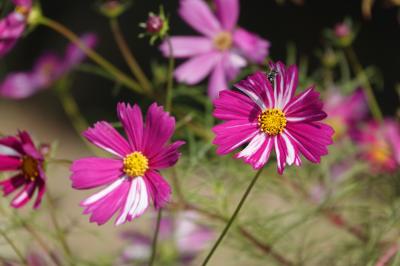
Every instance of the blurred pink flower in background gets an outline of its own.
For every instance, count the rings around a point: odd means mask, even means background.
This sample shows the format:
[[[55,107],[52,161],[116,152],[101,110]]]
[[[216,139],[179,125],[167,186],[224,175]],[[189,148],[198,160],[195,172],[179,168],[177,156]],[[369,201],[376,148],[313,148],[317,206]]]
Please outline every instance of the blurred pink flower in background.
[[[40,150],[36,148],[30,136],[26,131],[22,131],[16,136],[9,136],[0,138],[0,171],[2,172],[9,171],[15,173],[12,177],[8,179],[0,181],[0,187],[3,192],[4,196],[6,196],[23,187],[11,202],[11,207],[18,208],[23,207],[33,196],[34,192],[38,190],[37,196],[33,206],[35,208],[39,207],[46,188],[45,186],[46,178],[44,171],[44,157]]]
[[[176,255],[172,259],[175,264],[172,265],[190,265],[198,254],[203,251],[214,237],[212,230],[205,226],[200,225],[196,222],[198,218],[195,212],[184,212],[179,214],[174,218],[170,216],[162,218],[160,226],[159,237],[160,244],[159,244],[161,252],[168,250],[168,254],[172,254]],[[136,265],[147,265],[149,259],[152,251],[152,237],[139,232],[125,232],[122,236],[124,239],[131,242],[131,244],[126,246],[124,249],[120,259],[123,264],[130,265],[133,263]]]
[[[117,109],[119,119],[123,126],[128,137],[128,141],[124,138],[108,123],[104,121],[98,122],[91,128],[84,132],[84,136],[92,143],[116,156],[118,158],[101,158],[95,157],[85,158],[74,161],[71,167],[72,173],[71,177],[73,189],[88,189],[105,186],[105,188],[81,202],[81,206],[85,207],[84,214],[91,214],[90,221],[100,225],[105,223],[119,210],[115,225],[120,225],[142,215],[152,201],[156,209],[163,207],[170,200],[171,190],[169,185],[160,174],[158,170],[173,166],[181,156],[177,149],[185,143],[181,141],[177,141],[171,144],[167,144],[175,129],[175,119],[155,103],[149,107],[145,123],[139,105],[130,106],[129,104],[119,103]]]
[[[229,153],[248,142],[248,146],[234,156],[238,158],[242,158],[255,169],[260,169],[267,163],[272,150],[276,152],[278,173],[282,174],[286,165],[301,165],[301,154],[314,163],[320,163],[320,157],[328,153],[327,145],[332,144],[333,129],[320,121],[326,117],[326,113],[322,109],[323,105],[319,98],[320,94],[311,87],[295,97],[295,93],[298,83],[298,72],[297,67],[293,65],[286,69],[283,63],[279,62],[275,64],[271,63],[270,67],[277,75],[270,80],[266,73],[258,72],[241,81],[234,86],[242,92],[228,91],[221,92],[220,97],[214,101],[215,106],[214,117],[227,121],[212,128],[216,135],[213,143],[217,145],[217,154],[222,155]]]
[[[15,5],[15,9],[9,14],[4,18],[0,20],[0,58],[9,52],[15,45],[17,41],[22,35],[25,29],[27,24],[27,20],[32,7],[32,3],[31,0],[12,0],[13,4]]]
[[[361,150],[361,157],[369,162],[371,166],[371,170],[376,173],[381,172],[395,172],[400,165],[400,126],[398,122],[391,119],[387,119],[380,123],[376,121],[371,121],[363,126],[358,133],[355,138]]]
[[[0,97],[14,99],[23,99],[31,96],[40,91],[48,88],[63,76],[84,60],[86,56],[82,50],[73,44],[69,44],[66,50],[64,57],[62,58],[55,54],[50,52],[44,54],[38,58],[32,70],[25,72],[16,72],[8,74],[0,85]],[[97,41],[96,35],[89,33],[82,36],[81,39],[88,47],[94,47]]]
[[[351,33],[351,29],[347,23],[345,22],[340,22],[342,23],[337,23],[334,28],[334,32],[336,37],[340,38],[344,38],[349,36]]]
[[[216,16],[204,0],[181,0],[179,12],[180,16],[194,29],[205,36],[175,36],[170,38],[172,46],[172,50],[174,58],[191,58],[176,69],[175,76],[178,81],[191,85],[196,84],[209,75],[208,95],[213,99],[217,97],[220,91],[228,89],[228,83],[236,78],[241,68],[247,65],[248,62],[262,63],[268,54],[270,43],[254,34],[247,31],[237,26],[239,14],[239,0],[214,0],[216,8]],[[160,47],[165,57],[170,55],[167,40]]]
[[[363,89],[359,88],[350,95],[346,96],[340,93],[337,89],[333,89],[329,90],[326,96],[326,100],[324,106],[324,110],[328,116],[325,122],[332,126],[335,131],[334,138],[336,140],[340,139],[347,136],[355,128],[356,124],[360,122],[365,119],[368,113],[368,107]]]

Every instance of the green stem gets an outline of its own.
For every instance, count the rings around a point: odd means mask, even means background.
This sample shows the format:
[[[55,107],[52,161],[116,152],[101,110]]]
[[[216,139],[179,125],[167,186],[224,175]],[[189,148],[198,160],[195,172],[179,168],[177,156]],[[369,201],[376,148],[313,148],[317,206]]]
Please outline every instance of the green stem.
[[[216,242],[210,251],[206,258],[202,264],[202,266],[203,266],[207,265],[216,250],[224,238],[231,226],[235,220],[244,203],[255,184],[259,176],[261,175],[263,168],[261,168],[255,175],[252,180],[241,199],[233,214],[227,223],[224,229]]]
[[[110,19],[110,27],[113,34],[115,40],[122,54],[124,59],[129,67],[134,76],[136,77],[143,89],[145,89],[150,95],[153,90],[150,82],[137,62],[124,37],[121,30],[117,19]]]
[[[46,17],[40,17],[39,23],[50,28],[55,31],[59,33],[65,37],[80,48],[88,57],[115,77],[115,79],[134,91],[140,93],[145,93],[138,83],[137,83],[122,72],[107,60],[83,43],[78,36],[66,27],[58,22]]]
[[[171,41],[169,36],[167,36],[166,39],[168,45],[169,53],[169,57],[168,76],[166,94],[166,110],[170,112],[172,111],[172,100],[173,80],[173,76],[175,61],[173,55],[173,49]]]
[[[155,261],[157,250],[157,246],[158,238],[160,227],[162,215],[162,211],[161,207],[158,211],[157,218],[156,227],[156,231],[155,231],[152,243],[152,251],[151,255],[148,266],[153,266],[153,265]]]
[[[347,46],[349,47],[345,48],[345,52],[351,65],[352,66],[355,73],[361,77],[364,83],[364,84],[363,88],[366,94],[368,104],[370,109],[373,116],[377,121],[382,122],[383,120],[383,116],[378,103],[374,94],[372,87],[366,74],[355,52],[351,46]]]
[[[72,266],[74,264],[73,261],[72,253],[65,236],[64,231],[60,226],[55,212],[54,200],[49,191],[47,189],[46,193],[49,209],[50,217],[55,230],[56,230],[56,234],[65,253],[69,260]]]
[[[16,254],[19,259],[23,265],[28,265],[27,261],[20,250],[17,247],[13,241],[8,236],[3,230],[0,230],[0,234],[6,241],[10,246]]]

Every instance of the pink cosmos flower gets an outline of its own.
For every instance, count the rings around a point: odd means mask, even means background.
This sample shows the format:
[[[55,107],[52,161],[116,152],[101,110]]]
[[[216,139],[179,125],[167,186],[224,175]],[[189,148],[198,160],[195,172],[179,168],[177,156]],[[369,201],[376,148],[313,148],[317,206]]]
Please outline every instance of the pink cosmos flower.
[[[26,27],[28,17],[32,7],[32,3],[31,0],[14,0],[12,1],[15,6],[15,10],[9,14],[4,18],[0,20],[0,58],[9,52],[15,45],[17,41],[22,35]]]
[[[295,97],[295,91],[298,84],[298,72],[297,67],[293,65],[286,69],[283,63],[270,64],[272,71],[268,76],[264,73],[258,72],[241,81],[235,85],[242,93],[234,91],[222,91],[218,99],[214,101],[215,107],[214,116],[227,122],[213,127],[216,137],[213,143],[218,146],[217,153],[221,155],[231,152],[245,143],[249,143],[246,148],[236,154],[236,158],[241,158],[247,163],[251,164],[254,169],[260,169],[266,164],[273,148],[276,152],[278,173],[282,174],[286,165],[296,164],[298,167],[301,163],[300,155],[315,163],[320,163],[320,156],[328,154],[327,146],[332,143],[333,128],[319,121],[326,117],[326,113],[322,111],[322,103],[319,98],[319,93],[312,87]]]
[[[270,46],[269,42],[237,26],[239,14],[239,0],[214,0],[216,8],[216,14],[215,16],[204,0],[181,0],[179,12],[180,16],[194,29],[205,36],[178,36],[169,38],[172,44],[174,58],[191,58],[175,70],[175,78],[180,82],[192,85],[198,83],[210,74],[208,89],[209,96],[214,99],[218,96],[219,91],[228,89],[227,83],[236,77],[240,69],[246,65],[248,61],[260,63],[266,58]],[[160,48],[165,56],[169,56],[169,50],[168,43],[164,42]]]
[[[337,24],[336,24],[334,28],[334,32],[336,36],[336,37],[340,38],[344,38],[350,35],[351,33],[351,29],[347,23],[346,22],[342,22]]]
[[[386,119],[382,124],[375,121],[371,121],[362,127],[356,136],[356,140],[361,150],[361,157],[369,162],[371,166],[371,170],[376,173],[387,172],[393,172],[397,170],[400,165],[400,128],[399,123],[391,119]]]
[[[117,158],[98,158],[94,157],[79,159],[73,163],[71,169],[72,173],[71,177],[73,189],[88,189],[105,186],[106,187],[80,203],[85,209],[84,214],[91,214],[90,221],[101,225],[108,221],[115,213],[119,211],[115,224],[120,225],[142,215],[152,201],[156,209],[163,207],[169,201],[171,190],[169,185],[160,174],[159,170],[172,166],[176,163],[180,155],[178,148],[185,143],[179,140],[171,144],[167,144],[174,131],[176,120],[155,103],[149,107],[145,122],[143,122],[142,113],[138,105],[132,107],[128,104],[119,103],[117,107],[118,116],[128,137],[128,142],[107,122],[98,122],[91,128],[84,132],[84,136],[95,145],[113,154]]]
[[[326,98],[324,107],[324,111],[328,114],[328,118],[324,121],[334,128],[335,132],[334,139],[338,140],[344,137],[348,134],[352,132],[357,123],[361,122],[366,116],[368,113],[368,108],[364,92],[363,92],[362,88],[358,88],[355,92],[348,96],[344,96],[338,91],[333,89],[329,91],[325,98]]]
[[[10,178],[0,182],[0,187],[5,197],[20,188],[19,193],[14,198],[11,203],[11,207],[18,208],[22,207],[33,197],[34,191],[38,191],[36,199],[33,206],[35,209],[39,207],[43,196],[45,192],[46,177],[44,171],[44,158],[43,153],[40,149],[36,148],[30,136],[26,131],[22,131],[16,136],[11,136],[0,138],[0,171],[3,172],[9,171],[15,174]]]
[[[73,44],[71,44],[67,47],[64,59],[53,53],[48,52],[39,57],[32,70],[25,72],[16,72],[8,74],[0,85],[0,97],[12,99],[23,99],[31,96],[40,91],[48,88],[64,75],[72,70],[75,66],[79,64],[84,60],[86,56],[83,51]],[[96,35],[89,33],[82,36],[81,39],[88,47],[94,47],[97,41]]]
[[[168,256],[169,261],[165,264],[173,262],[173,265],[190,265],[199,253],[206,248],[209,243],[213,239],[214,235],[211,229],[197,223],[198,218],[195,213],[188,211],[187,212],[179,213],[174,220],[171,216],[164,217],[161,221],[159,235],[159,246],[162,254],[159,257],[160,263],[163,264],[163,251],[167,250],[172,252],[167,252],[167,255],[176,254],[176,257]],[[152,246],[152,237],[139,232],[124,232],[122,236],[125,239],[131,242],[133,244],[127,246],[123,251],[121,258],[122,265],[132,265],[133,262],[136,265],[147,265],[148,260],[150,259]]]

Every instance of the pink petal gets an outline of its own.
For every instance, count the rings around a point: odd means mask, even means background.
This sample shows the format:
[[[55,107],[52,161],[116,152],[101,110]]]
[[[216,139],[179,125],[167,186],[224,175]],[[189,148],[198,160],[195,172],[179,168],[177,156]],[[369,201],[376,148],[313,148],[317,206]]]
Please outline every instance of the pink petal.
[[[30,183],[26,183],[25,187],[15,196],[11,203],[11,206],[15,208],[19,208],[24,206],[32,197],[33,194],[35,190],[35,182],[28,182]]]
[[[0,171],[4,171],[17,170],[21,167],[22,162],[20,158],[8,156],[0,155]]]
[[[169,38],[172,46],[173,57],[177,58],[181,58],[190,57],[210,52],[214,49],[212,40],[208,38],[204,37],[192,37],[177,36]],[[170,53],[170,49],[167,40],[165,40],[160,47],[160,49],[165,57],[169,57]]]
[[[213,115],[217,118],[223,120],[247,120],[253,123],[257,118],[259,112],[259,108],[251,99],[240,93],[235,91],[223,91],[219,93],[219,98],[214,101],[215,109]]]
[[[10,194],[23,185],[26,181],[26,180],[23,175],[20,175],[20,174],[11,178],[1,181],[0,182],[0,186],[3,192],[3,195],[6,196]]]
[[[0,88],[0,96],[4,98],[13,99],[23,99],[28,97],[34,94],[42,88],[39,85],[35,76],[31,73],[20,72],[18,73],[11,73],[6,76],[5,80],[1,83]]]
[[[143,143],[143,151],[145,155],[149,158],[151,158],[161,150],[166,143],[171,137],[175,128],[175,118],[169,115],[169,113],[164,111],[162,106],[158,106],[155,102],[149,108],[146,117],[146,121],[144,130]]]
[[[210,80],[208,86],[208,95],[212,100],[217,98],[220,92],[224,90],[229,90],[228,86],[225,73],[224,67],[224,63],[221,59],[221,61],[217,63],[211,75]]]
[[[235,156],[237,158],[243,158],[246,163],[251,164],[254,169],[260,169],[266,164],[268,160],[273,147],[273,139],[268,136],[265,133],[261,132],[257,134],[247,146],[247,147]]]
[[[94,127],[90,128],[83,133],[84,137],[97,146],[119,157],[123,157],[131,152],[129,145],[125,139],[108,123],[103,121],[104,122],[97,122]]]
[[[222,55],[218,52],[211,52],[199,55],[198,55],[188,60],[184,63],[179,66],[175,71],[175,76],[178,81],[186,83],[190,85],[196,84],[205,78],[211,71],[220,60]]]
[[[217,15],[219,19],[221,22],[222,26],[225,30],[229,31],[233,30],[237,23],[239,15],[239,0],[215,0],[214,2],[216,6]]]
[[[270,43],[266,40],[261,38],[257,35],[253,33],[247,31],[242,28],[237,28],[234,32],[233,38],[235,46],[239,49],[242,54],[251,61],[261,64],[265,60],[269,53]]]
[[[185,142],[183,141],[177,141],[172,144],[162,148],[160,151],[151,158],[150,159],[150,167],[153,169],[160,169],[167,168],[172,166],[176,163],[180,156],[181,155],[178,150]]]
[[[133,107],[128,104],[122,103],[118,103],[117,110],[119,119],[121,122],[126,132],[132,150],[140,151],[142,149],[143,135],[144,128],[143,127],[143,118],[141,110],[139,106],[135,104]]]
[[[171,188],[169,185],[159,173],[153,170],[151,170],[146,172],[145,179],[144,179],[147,185],[148,190],[154,205],[156,209],[166,206],[164,205],[170,200],[171,194]]]
[[[37,184],[38,191],[36,199],[34,203],[33,208],[36,209],[40,207],[42,200],[43,197],[46,190],[46,186],[44,181],[38,181]]]
[[[196,30],[204,35],[212,37],[221,30],[221,26],[207,4],[202,0],[181,0],[180,4],[179,13],[183,20],[184,20],[191,26]]]
[[[70,178],[72,182],[72,187],[78,189],[88,189],[100,186],[106,185],[114,181],[123,175],[123,164],[120,159],[100,158],[93,157],[95,158],[85,158],[74,161],[71,167],[72,174]]]

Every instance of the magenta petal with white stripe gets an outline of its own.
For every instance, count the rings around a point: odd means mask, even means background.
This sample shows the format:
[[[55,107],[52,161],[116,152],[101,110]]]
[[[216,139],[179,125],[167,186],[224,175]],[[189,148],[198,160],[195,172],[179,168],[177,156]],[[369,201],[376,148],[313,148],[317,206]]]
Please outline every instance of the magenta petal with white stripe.
[[[120,102],[117,107],[118,117],[125,131],[128,141],[115,129],[108,122],[97,122],[94,127],[84,132],[84,136],[92,143],[114,155],[116,158],[84,158],[74,161],[71,167],[72,174],[70,178],[74,189],[83,189],[100,188],[97,192],[81,202],[81,206],[85,207],[84,214],[91,214],[90,222],[95,222],[100,225],[105,223],[118,212],[115,225],[121,225],[142,215],[152,202],[156,209],[161,208],[170,200],[171,188],[161,175],[158,170],[173,166],[181,156],[177,149],[185,143],[180,141],[169,144],[169,140],[172,136],[175,128],[175,119],[155,103],[150,106],[144,122],[142,112],[137,104],[133,106]]]
[[[241,158],[255,169],[260,169],[268,162],[271,152],[275,153],[278,171],[281,175],[286,166],[294,164],[299,166],[301,162],[300,155],[315,163],[320,163],[320,157],[328,153],[327,145],[332,144],[333,129],[329,126],[320,122],[327,116],[322,110],[323,105],[318,94],[312,87],[295,97],[295,92],[298,82],[297,66],[286,67],[283,63],[270,63],[271,73],[267,74],[260,72],[254,74],[236,84],[240,92],[230,91],[221,93],[219,98],[214,101],[215,108],[214,115],[217,119],[225,120],[222,124],[215,126],[213,130],[216,136],[213,142],[218,146],[217,153],[221,155],[229,153],[245,144],[247,145],[243,150],[236,154],[235,158]]]
[[[16,194],[11,202],[11,206],[15,208],[20,208],[27,204],[33,196],[36,190],[38,192],[33,207],[35,209],[39,207],[46,188],[46,177],[43,170],[44,157],[39,150],[34,144],[31,138],[27,132],[23,131],[16,136],[11,136],[0,138],[0,172],[11,171],[13,172],[14,176],[0,181],[0,188],[3,192],[3,196],[7,196],[15,192]]]

